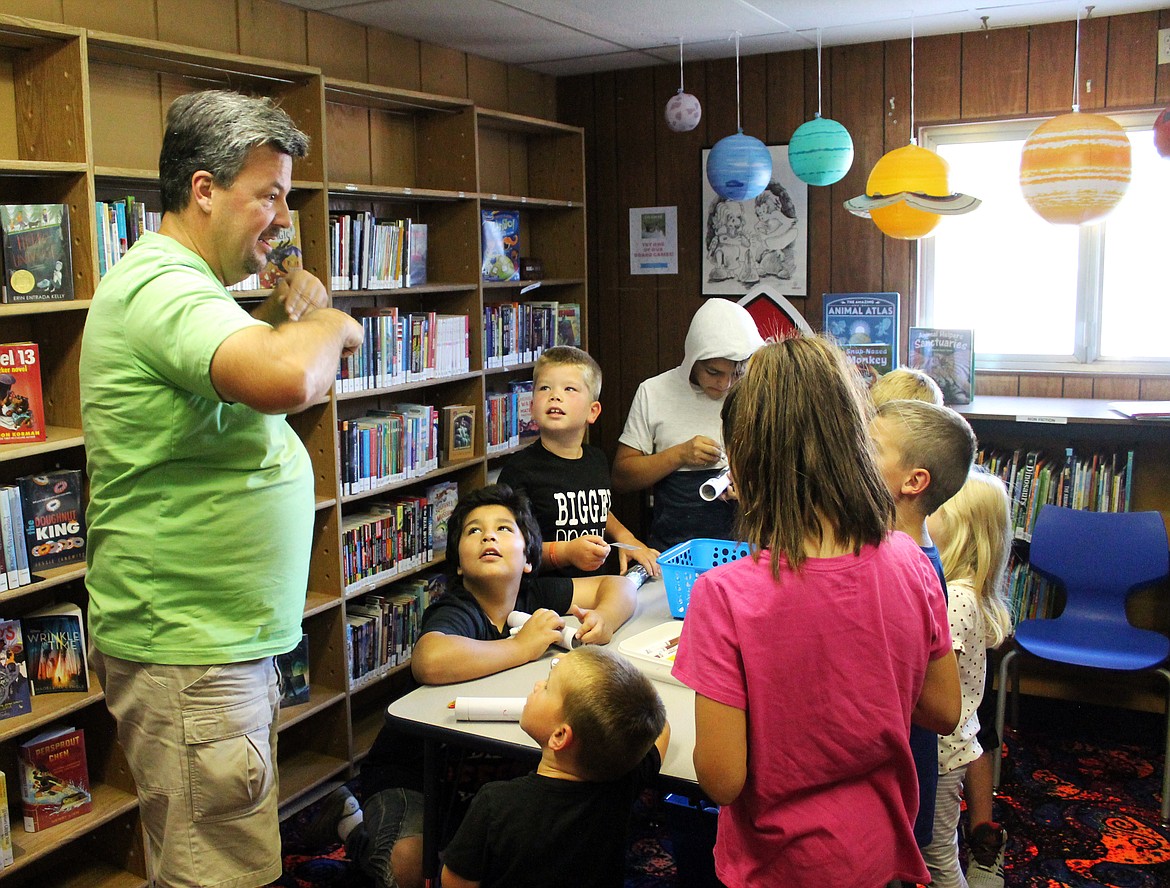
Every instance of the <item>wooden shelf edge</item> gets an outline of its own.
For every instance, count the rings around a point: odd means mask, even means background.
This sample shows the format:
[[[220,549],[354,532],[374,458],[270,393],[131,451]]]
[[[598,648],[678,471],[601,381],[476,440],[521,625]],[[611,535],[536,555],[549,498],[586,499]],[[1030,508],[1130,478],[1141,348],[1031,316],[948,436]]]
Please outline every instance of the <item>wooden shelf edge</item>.
[[[445,556],[439,556],[423,564],[400,570],[388,570],[359,580],[346,586],[344,592],[344,597],[347,602],[361,595],[372,592],[388,584],[414,576],[432,569],[441,567],[445,561]]]
[[[408,382],[386,387],[366,389],[337,393],[335,398],[339,401],[351,400],[361,398],[374,397],[421,388],[426,388],[441,384],[456,382],[480,377],[480,371],[468,371],[468,372],[446,376],[434,377],[429,379],[412,382]]]
[[[331,197],[359,197],[390,198],[442,202],[455,202],[473,199],[477,196],[474,192],[401,186],[378,185],[362,183],[353,183],[331,182],[328,189]]]
[[[317,686],[317,693],[314,698],[313,690],[314,686],[310,681],[310,698],[308,702],[292,706],[280,708],[278,712],[278,732],[286,729],[345,700],[346,695],[344,691]]]
[[[530,133],[531,134],[568,134],[584,135],[584,128],[539,118],[502,111],[481,108],[477,108],[477,120],[488,128]]]
[[[10,303],[0,304],[0,317],[13,316],[21,316],[76,311],[88,311],[92,303],[92,299],[75,299],[73,300],[49,301],[40,301],[20,303]]]
[[[83,692],[35,695],[32,699],[32,711],[0,722],[0,743],[7,742],[21,735],[32,732],[38,728],[63,716],[104,700],[104,692],[101,688],[95,673],[89,671],[90,690]]]
[[[48,161],[13,159],[0,159],[0,175],[39,176],[75,175],[84,174],[88,171],[88,163],[82,162]]]
[[[137,808],[138,804],[137,796],[106,784],[91,785],[92,808],[90,812],[41,832],[27,833],[17,819],[12,826],[12,840],[15,859],[13,868],[5,871],[5,875],[44,857],[60,848],[64,844],[92,831],[98,826]]]
[[[565,200],[516,195],[509,195],[494,193],[479,193],[481,203],[521,208],[542,209],[584,209],[584,200]]]
[[[462,99],[406,89],[359,82],[329,77],[324,77],[325,101],[333,101],[339,104],[350,104],[376,108],[396,109],[403,108],[410,112],[445,111],[459,111],[475,106],[471,99]]]
[[[443,465],[423,475],[394,482],[366,491],[354,494],[343,495],[342,502],[346,504],[359,501],[412,486],[424,482],[430,481],[483,462],[484,456],[478,456],[469,459]]]
[[[81,429],[55,426],[47,426],[46,431],[46,441],[26,444],[6,444],[0,445],[0,462],[84,445],[84,437]]]

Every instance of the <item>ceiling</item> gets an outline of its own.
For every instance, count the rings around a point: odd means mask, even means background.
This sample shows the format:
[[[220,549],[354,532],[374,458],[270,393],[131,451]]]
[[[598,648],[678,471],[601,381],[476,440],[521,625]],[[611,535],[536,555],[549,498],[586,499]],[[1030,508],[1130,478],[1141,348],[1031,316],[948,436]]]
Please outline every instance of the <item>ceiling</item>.
[[[1093,17],[1162,9],[1168,1],[1098,0],[1091,6],[1069,0],[990,0],[968,3],[958,0],[732,0],[359,0],[282,0],[291,5],[328,14],[478,56],[558,76],[654,65],[678,61],[680,37],[686,61],[735,56],[734,33],[739,31],[741,55],[814,48],[819,27],[824,46],[908,38],[913,27],[915,36],[968,32],[985,27],[994,29],[1085,18],[1088,7]]]

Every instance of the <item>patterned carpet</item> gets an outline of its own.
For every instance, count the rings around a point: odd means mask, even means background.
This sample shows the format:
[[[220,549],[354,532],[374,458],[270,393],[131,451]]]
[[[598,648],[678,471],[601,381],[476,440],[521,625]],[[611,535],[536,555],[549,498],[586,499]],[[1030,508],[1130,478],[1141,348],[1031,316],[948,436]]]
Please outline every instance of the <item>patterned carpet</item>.
[[[1019,729],[1007,733],[1008,754],[996,810],[1011,836],[1005,862],[1006,885],[1010,888],[1162,888],[1170,885],[1170,831],[1159,827],[1162,756],[1165,722],[1161,716],[1027,698],[1023,699]],[[678,808],[647,795],[636,807],[633,819],[633,840],[627,864],[626,888],[691,888],[704,882],[702,876],[681,878],[673,852],[692,853],[703,846],[701,832],[711,824],[709,816]],[[286,850],[284,876],[272,885],[282,888],[369,888],[370,884],[344,857],[344,849],[304,849],[297,839],[314,813],[312,807],[285,821],[282,830]]]

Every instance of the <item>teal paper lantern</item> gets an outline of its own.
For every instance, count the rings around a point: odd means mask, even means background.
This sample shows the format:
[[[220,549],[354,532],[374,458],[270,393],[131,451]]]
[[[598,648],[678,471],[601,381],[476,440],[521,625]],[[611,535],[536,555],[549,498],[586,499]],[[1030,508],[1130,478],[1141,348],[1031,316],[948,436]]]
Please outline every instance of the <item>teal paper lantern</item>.
[[[729,200],[740,201],[754,199],[767,187],[771,179],[772,169],[771,155],[766,145],[756,138],[745,135],[741,132],[721,139],[712,148],[707,158],[706,173],[709,183],[718,195]]]
[[[788,159],[794,174],[809,185],[826,186],[837,182],[843,178],[851,167],[854,156],[854,148],[852,138],[844,126],[835,120],[823,118],[819,116],[799,126],[792,136],[788,148]]]

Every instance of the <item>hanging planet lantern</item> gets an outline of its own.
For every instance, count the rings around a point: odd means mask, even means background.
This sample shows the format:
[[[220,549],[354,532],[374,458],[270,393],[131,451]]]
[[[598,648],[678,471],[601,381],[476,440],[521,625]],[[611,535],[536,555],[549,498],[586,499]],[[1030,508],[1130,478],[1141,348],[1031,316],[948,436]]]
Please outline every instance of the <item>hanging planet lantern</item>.
[[[673,132],[685,132],[693,130],[701,120],[701,107],[699,101],[695,96],[681,90],[669,99],[665,107],[664,114],[667,125]]]
[[[1123,198],[1131,177],[1131,144],[1123,128],[1109,117],[1096,114],[1074,112],[1056,117],[1041,124],[1026,140],[1021,157],[1020,181],[1025,201],[1046,221],[1057,224],[1080,224],[1097,220],[1108,214]]]
[[[973,196],[950,192],[948,182],[949,166],[945,160],[933,151],[912,144],[886,153],[875,165],[867,181],[866,194],[846,201],[845,207],[856,215],[870,218],[884,234],[899,239],[914,239],[928,236],[936,228],[941,215],[957,215],[973,211],[982,202]]]
[[[852,138],[844,126],[835,120],[818,117],[797,127],[791,138],[788,148],[788,159],[794,174],[809,185],[826,186],[841,180],[851,167],[854,156],[854,148]]]
[[[1170,107],[1167,107],[1156,119],[1153,125],[1153,136],[1155,148],[1160,156],[1165,157],[1170,157]]]
[[[738,201],[754,199],[767,187],[771,179],[772,169],[771,155],[767,147],[758,139],[745,135],[741,131],[717,141],[707,157],[706,174],[709,182],[717,194],[726,199]]]

